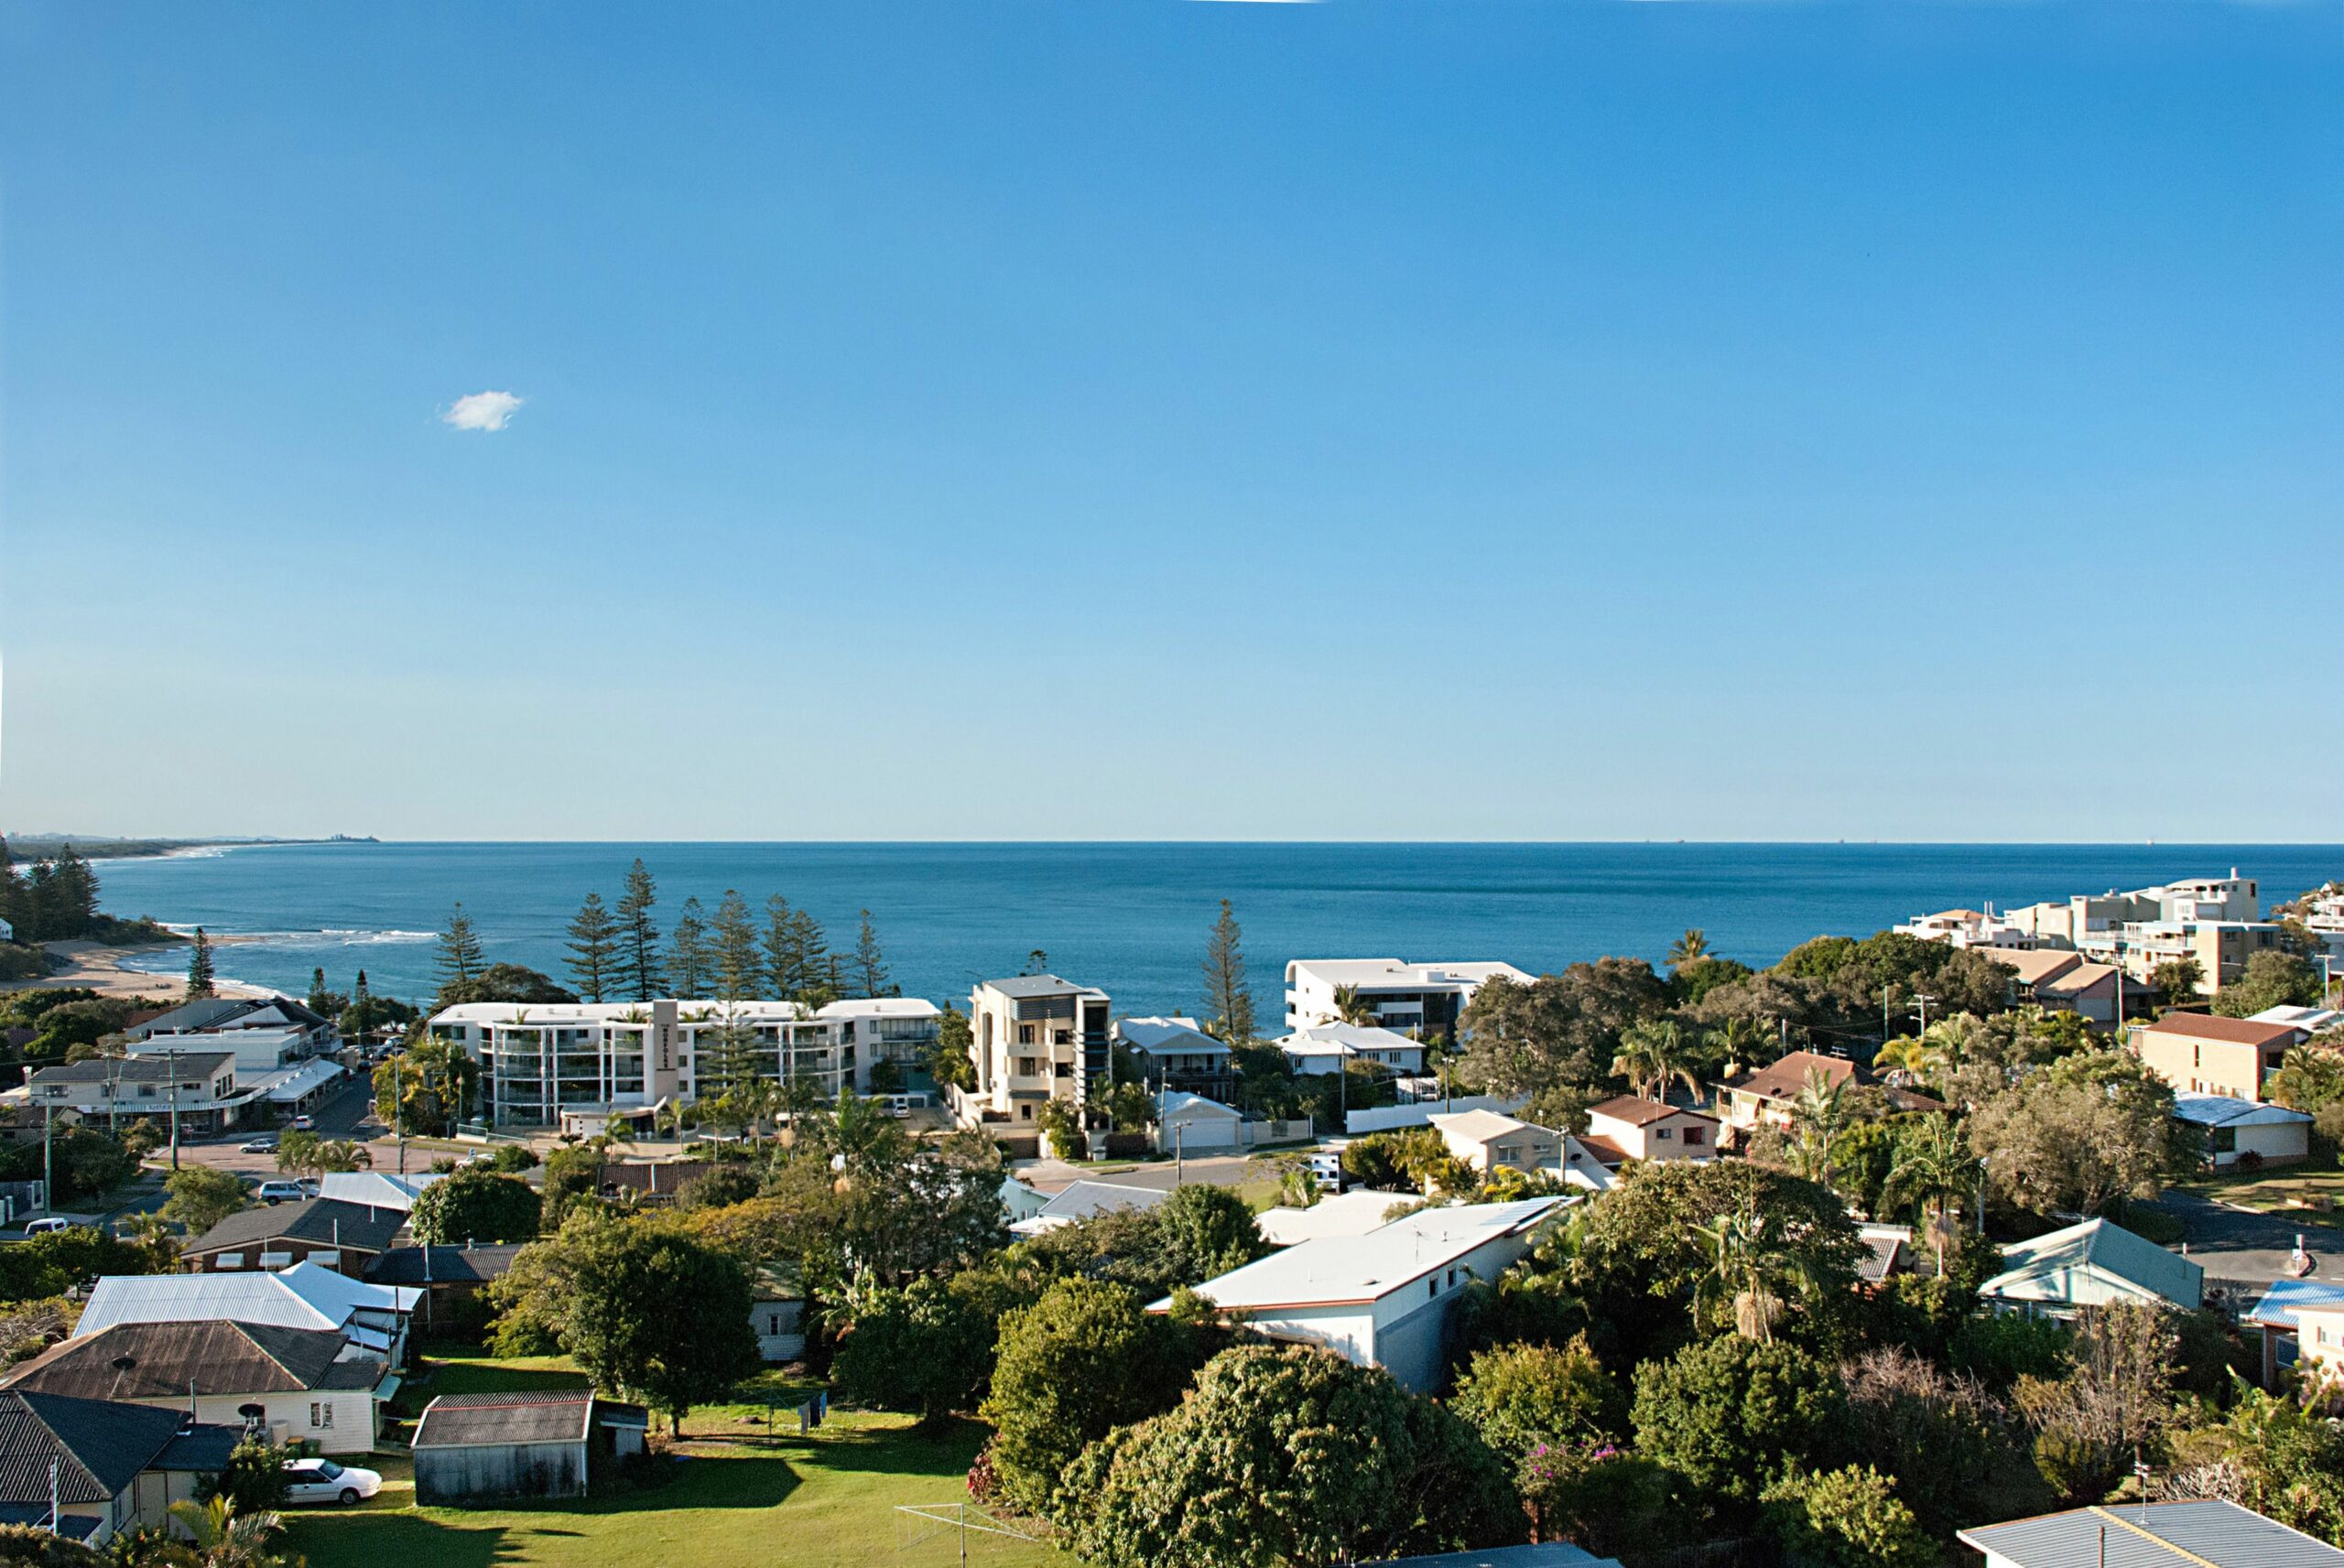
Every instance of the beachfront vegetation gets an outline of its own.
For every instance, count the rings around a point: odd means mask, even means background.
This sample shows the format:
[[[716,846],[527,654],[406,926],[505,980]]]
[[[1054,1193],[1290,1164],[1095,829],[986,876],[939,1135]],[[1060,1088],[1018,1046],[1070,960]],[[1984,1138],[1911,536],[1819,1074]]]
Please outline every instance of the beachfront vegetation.
[[[151,920],[124,920],[100,912],[98,879],[88,860],[67,843],[20,871],[5,838],[0,838],[0,917],[13,928],[14,940],[0,946],[25,947],[53,941],[87,940],[116,945],[177,943],[181,937]],[[15,973],[0,974],[3,979],[32,978],[44,970],[11,955],[8,961]]]

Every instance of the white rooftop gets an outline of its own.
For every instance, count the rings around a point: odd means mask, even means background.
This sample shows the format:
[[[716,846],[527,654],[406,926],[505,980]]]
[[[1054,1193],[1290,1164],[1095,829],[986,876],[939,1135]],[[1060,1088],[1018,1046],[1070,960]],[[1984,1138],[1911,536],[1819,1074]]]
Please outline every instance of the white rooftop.
[[[1297,1057],[1350,1055],[1365,1051],[1389,1052],[1419,1049],[1421,1044],[1399,1033],[1384,1027],[1337,1022],[1314,1026],[1292,1032],[1276,1043],[1289,1055]]]
[[[1159,1115],[1164,1118],[1202,1112],[1241,1117],[1242,1113],[1232,1108],[1205,1097],[1183,1091],[1173,1091],[1161,1096]]]
[[[405,1175],[369,1171],[323,1173],[320,1178],[319,1197],[410,1212],[416,1198],[428,1186],[444,1178],[440,1173],[419,1173]]]
[[[1515,1118],[1483,1108],[1451,1114],[1435,1113],[1429,1117],[1430,1125],[1447,1136],[1453,1136],[1470,1142],[1485,1143],[1492,1139],[1520,1130],[1530,1125]]]
[[[1387,989],[1435,989],[1446,987],[1476,986],[1500,976],[1520,983],[1529,984],[1535,977],[1504,961],[1454,961],[1413,963],[1395,958],[1291,960],[1287,967],[1289,979],[1303,971],[1329,985],[1351,985],[1364,990]]]
[[[1132,1048],[1149,1054],[1195,1054],[1208,1052],[1227,1052],[1228,1046],[1206,1033],[1195,1018],[1179,1015],[1123,1018],[1114,1024],[1118,1038]]]
[[[343,1076],[344,1070],[334,1059],[321,1057],[312,1058],[289,1065],[263,1071],[239,1074],[237,1087],[241,1093],[263,1092],[271,1101],[289,1103]]]
[[[727,1016],[755,1022],[872,1018],[934,1018],[941,1015],[938,1006],[921,998],[896,998],[841,1000],[812,1011],[795,1000],[777,999],[744,999],[732,1002],[712,999],[676,999],[680,1021],[686,1024],[721,1021]],[[493,1002],[461,1003],[431,1015],[430,1023],[545,1024],[648,1024],[652,1004],[639,1001],[556,1003]]]
[[[2344,1010],[2281,1004],[2251,1015],[2251,1022],[2284,1024],[2317,1034],[2344,1024]]]
[[[1466,1205],[1423,1210],[1361,1235],[1325,1237],[1302,1242],[1197,1286],[1198,1293],[1220,1307],[1249,1310],[1316,1304],[1366,1304],[1402,1289],[1491,1240],[1533,1229],[1557,1209],[1562,1199],[1548,1197],[1505,1204]]]
[[[365,1283],[307,1261],[279,1272],[232,1271],[144,1276],[104,1276],[96,1282],[74,1336],[81,1338],[120,1323],[230,1321],[337,1331],[371,1348],[385,1348],[388,1337],[377,1326],[352,1321],[362,1314],[398,1314],[411,1311],[421,1291]]]
[[[2274,1104],[2252,1102],[2230,1097],[2208,1095],[2182,1095],[2175,1097],[2175,1119],[2201,1126],[2278,1125],[2295,1122],[2308,1123],[2314,1119],[2310,1115]]]
[[[1324,1197],[1309,1207],[1273,1207],[1256,1217],[1263,1237],[1275,1246],[1289,1246],[1323,1237],[1359,1236],[1383,1227],[1391,1209],[1414,1202],[1406,1194],[1372,1190],[1358,1190]]]

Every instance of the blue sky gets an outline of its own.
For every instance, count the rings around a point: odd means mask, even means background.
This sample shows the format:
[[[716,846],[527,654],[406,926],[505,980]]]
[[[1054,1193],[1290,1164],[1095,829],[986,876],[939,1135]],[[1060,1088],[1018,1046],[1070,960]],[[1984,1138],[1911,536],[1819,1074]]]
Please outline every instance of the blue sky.
[[[116,833],[324,832],[462,838],[2333,838],[2344,794],[2330,587],[2344,488],[2344,6],[2305,5],[1637,5],[1563,0],[886,4],[726,7],[0,5],[0,827]],[[525,400],[494,432],[444,422],[458,399],[492,391]]]

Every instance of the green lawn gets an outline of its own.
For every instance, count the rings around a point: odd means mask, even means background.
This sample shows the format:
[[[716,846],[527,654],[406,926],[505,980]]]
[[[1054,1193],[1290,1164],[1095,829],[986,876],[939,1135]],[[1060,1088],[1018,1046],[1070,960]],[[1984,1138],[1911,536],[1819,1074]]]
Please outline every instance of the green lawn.
[[[2306,1166],[2272,1168],[2250,1174],[2210,1177],[2189,1184],[2189,1190],[2213,1201],[2276,1215],[2312,1225],[2344,1226],[2344,1170]],[[2297,1206],[2299,1201],[2324,1199],[2330,1206],[2323,1210]]]
[[[486,1568],[492,1564],[558,1565],[561,1568],[653,1568],[679,1560],[698,1568],[947,1568],[960,1561],[953,1531],[905,1519],[896,1505],[951,1504],[965,1500],[965,1474],[984,1434],[966,1422],[935,1434],[914,1432],[908,1418],[838,1412],[818,1433],[800,1439],[790,1411],[808,1386],[770,1372],[739,1391],[743,1402],[692,1412],[670,1478],[652,1488],[575,1501],[480,1509],[414,1508],[410,1465],[401,1451],[366,1461],[386,1476],[384,1494],[356,1509],[306,1510],[294,1516],[285,1548],[306,1556],[310,1568]],[[436,1393],[552,1386],[580,1379],[564,1359],[436,1359],[428,1380],[413,1391],[415,1409]],[[970,1561],[979,1568],[1071,1568],[1073,1560],[1046,1546],[971,1534]],[[783,1406],[774,1439],[764,1434],[767,1398]]]

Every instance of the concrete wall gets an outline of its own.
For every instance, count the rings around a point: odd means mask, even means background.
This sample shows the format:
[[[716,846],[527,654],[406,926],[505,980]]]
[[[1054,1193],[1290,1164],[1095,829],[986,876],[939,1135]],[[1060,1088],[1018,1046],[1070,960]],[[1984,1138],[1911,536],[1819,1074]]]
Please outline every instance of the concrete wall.
[[[1527,1097],[1459,1096],[1446,1101],[1437,1099],[1411,1104],[1351,1110],[1346,1114],[1345,1131],[1351,1136],[1392,1129],[1429,1125],[1433,1114],[1460,1113],[1481,1108],[1513,1116],[1527,1105]]]

